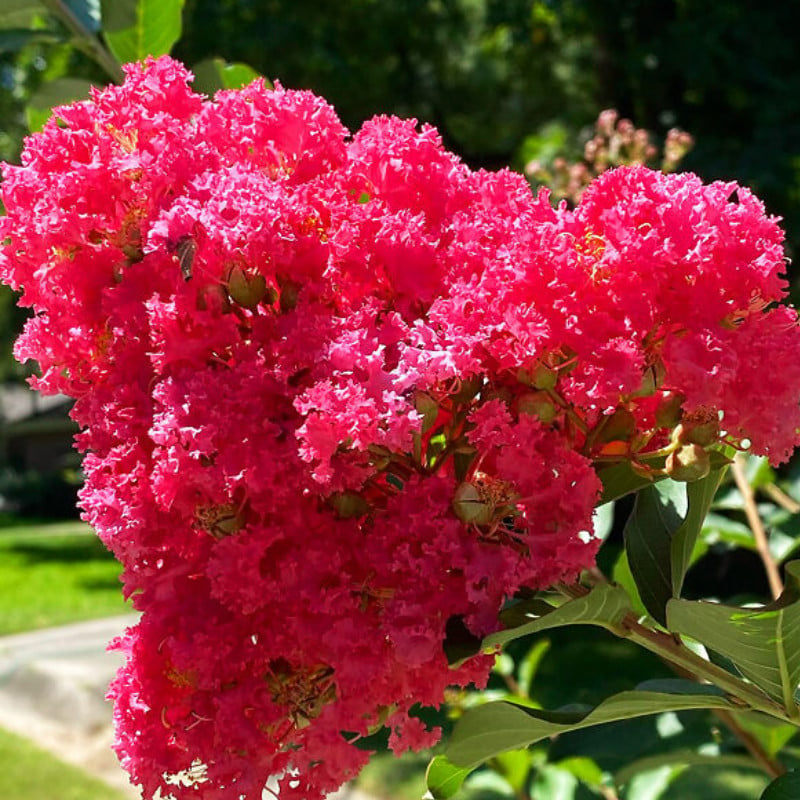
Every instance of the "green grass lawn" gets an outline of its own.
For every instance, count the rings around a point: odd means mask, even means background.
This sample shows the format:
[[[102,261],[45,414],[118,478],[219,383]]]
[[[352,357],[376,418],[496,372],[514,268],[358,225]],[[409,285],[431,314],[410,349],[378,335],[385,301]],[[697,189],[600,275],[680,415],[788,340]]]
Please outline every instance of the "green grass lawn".
[[[79,521],[17,525],[0,528],[0,635],[8,634],[129,612],[131,607],[123,602],[119,580],[120,566],[86,525]]]
[[[76,768],[66,764],[21,738],[0,728],[0,797],[4,800],[124,800],[123,794]]]

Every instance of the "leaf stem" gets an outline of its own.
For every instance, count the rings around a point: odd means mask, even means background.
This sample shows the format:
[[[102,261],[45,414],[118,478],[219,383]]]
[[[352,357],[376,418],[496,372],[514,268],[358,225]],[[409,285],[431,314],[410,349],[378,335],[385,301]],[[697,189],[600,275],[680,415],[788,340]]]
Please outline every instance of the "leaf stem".
[[[767,532],[759,515],[757,508],[753,491],[745,474],[742,457],[739,453],[734,459],[731,469],[738,489],[743,498],[745,513],[755,540],[757,551],[765,569],[773,599],[777,599],[783,591],[783,585],[777,565],[769,549]]]
[[[755,686],[737,677],[728,671],[701,657],[686,647],[678,637],[666,632],[658,631],[641,624],[633,613],[628,613],[615,625],[603,625],[613,634],[621,638],[625,638],[648,650],[693,678],[716,686],[724,691],[732,701],[741,705],[743,710],[756,710],[783,721],[796,724],[789,711],[777,703]],[[585,595],[590,590],[579,584],[562,584],[555,587],[564,595],[574,599]]]
[[[78,40],[77,44],[117,83],[121,82],[124,78],[124,74],[118,61],[103,45],[96,35],[87,29],[70,8],[63,0],[41,0],[42,4],[56,17],[62,22],[65,26]]]

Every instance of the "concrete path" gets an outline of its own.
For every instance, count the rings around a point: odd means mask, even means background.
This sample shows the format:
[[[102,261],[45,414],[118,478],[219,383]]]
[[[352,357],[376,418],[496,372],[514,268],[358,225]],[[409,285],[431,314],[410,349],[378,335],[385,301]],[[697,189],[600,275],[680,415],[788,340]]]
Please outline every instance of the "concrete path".
[[[127,797],[139,799],[141,794],[131,785],[112,752],[111,707],[104,699],[107,686],[122,662],[121,654],[106,652],[107,643],[137,621],[134,614],[0,638],[0,726],[31,740],[66,762],[76,765],[118,789]],[[348,786],[328,800],[372,800],[366,795]]]

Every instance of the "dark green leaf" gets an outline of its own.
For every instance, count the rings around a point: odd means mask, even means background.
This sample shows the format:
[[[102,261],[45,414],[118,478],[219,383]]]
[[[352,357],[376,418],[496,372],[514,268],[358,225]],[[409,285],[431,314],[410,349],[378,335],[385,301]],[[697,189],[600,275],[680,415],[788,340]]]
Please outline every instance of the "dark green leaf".
[[[671,553],[672,594],[676,597],[680,595],[685,575],[691,563],[692,554],[697,540],[716,493],[727,469],[719,468],[711,472],[705,479],[689,484],[687,488],[688,504],[688,512],[683,523],[672,538]]]
[[[142,60],[149,55],[156,56],[167,54],[180,37],[182,28],[181,16],[184,0],[101,0],[103,33],[106,43],[113,54],[122,64]]]
[[[717,691],[709,687],[693,684],[693,693],[680,692],[670,693],[640,689],[622,692],[607,699],[594,708],[582,707],[578,710],[568,707],[554,711],[526,708],[506,702],[491,703],[469,710],[457,723],[446,752],[451,763],[466,768],[473,768],[504,751],[520,749],[552,736],[604,723],[664,712],[703,708],[715,708],[733,711],[736,707]]]
[[[194,90],[212,96],[216,91],[230,89],[238,89],[250,83],[259,77],[258,73],[246,64],[240,63],[229,63],[220,58],[210,58],[195,64],[192,68],[195,78],[193,85]]]
[[[797,800],[800,796],[800,770],[795,770],[779,777],[769,784],[761,796],[759,800]]]
[[[673,584],[671,564],[671,549],[673,537],[680,528],[687,513],[687,495],[686,484],[666,480],[659,484],[646,487],[638,492],[633,510],[624,530],[625,546],[630,568],[645,607],[652,616],[662,624],[666,621],[665,611],[666,603],[673,595]]]
[[[645,488],[638,493],[632,514],[625,528],[625,545],[629,566],[645,608],[660,624],[666,624],[666,602],[680,594],[685,575],[691,563],[692,554],[704,521],[723,476],[723,469],[712,471],[705,479],[688,484],[679,483],[669,480]]]
[[[426,773],[426,782],[428,790],[435,800],[445,800],[452,797],[458,792],[471,769],[455,766],[444,755],[438,755],[433,758],[429,764]]]
[[[668,626],[670,630],[690,637],[730,659],[741,673],[769,695],[783,704],[787,710],[795,710],[794,694],[800,679],[800,560],[786,564],[786,589],[777,601],[761,608],[749,609],[699,601],[671,600],[667,606]]]

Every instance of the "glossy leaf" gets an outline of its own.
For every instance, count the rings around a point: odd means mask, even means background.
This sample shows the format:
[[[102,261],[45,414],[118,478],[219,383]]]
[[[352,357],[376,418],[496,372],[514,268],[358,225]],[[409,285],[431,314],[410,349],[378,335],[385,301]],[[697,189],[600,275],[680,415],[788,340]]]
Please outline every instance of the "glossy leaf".
[[[720,468],[711,472],[705,479],[689,484],[687,488],[688,510],[684,522],[673,537],[671,552],[672,592],[675,597],[680,595],[686,572],[689,568],[694,547],[717,491],[726,472],[725,468]]]
[[[800,770],[794,770],[779,777],[769,784],[761,796],[759,800],[797,800],[800,796]]]
[[[644,683],[635,690],[622,692],[607,699],[594,708],[567,707],[554,711],[525,708],[508,702],[491,703],[469,710],[457,723],[445,753],[452,764],[466,768],[473,768],[502,752],[527,747],[549,737],[600,724],[664,712],[703,708],[734,710],[735,706],[718,690],[689,682],[676,680],[671,682],[674,691],[653,691]]]
[[[662,624],[666,621],[665,612],[666,603],[672,596],[671,546],[673,537],[681,526],[688,509],[688,503],[685,484],[667,480],[661,483],[644,488],[637,495],[633,510],[624,528],[625,545],[629,566],[643,603],[650,614]]]
[[[113,54],[122,64],[141,60],[150,55],[155,56],[167,54],[180,37],[182,28],[181,14],[185,0],[102,0],[102,21],[103,33],[106,43]]]
[[[672,600],[667,606],[668,626],[671,631],[689,636],[731,660],[738,670],[766,693],[783,704],[787,710],[795,708],[794,693],[800,681],[800,574],[800,560],[786,565],[786,587],[780,598],[770,605],[754,609],[735,607],[700,601]]]
[[[628,563],[643,603],[650,615],[662,624],[666,624],[666,605],[671,598],[679,595],[704,521],[723,475],[723,470],[716,470],[703,479],[687,485],[668,480],[640,491],[624,532]]]

